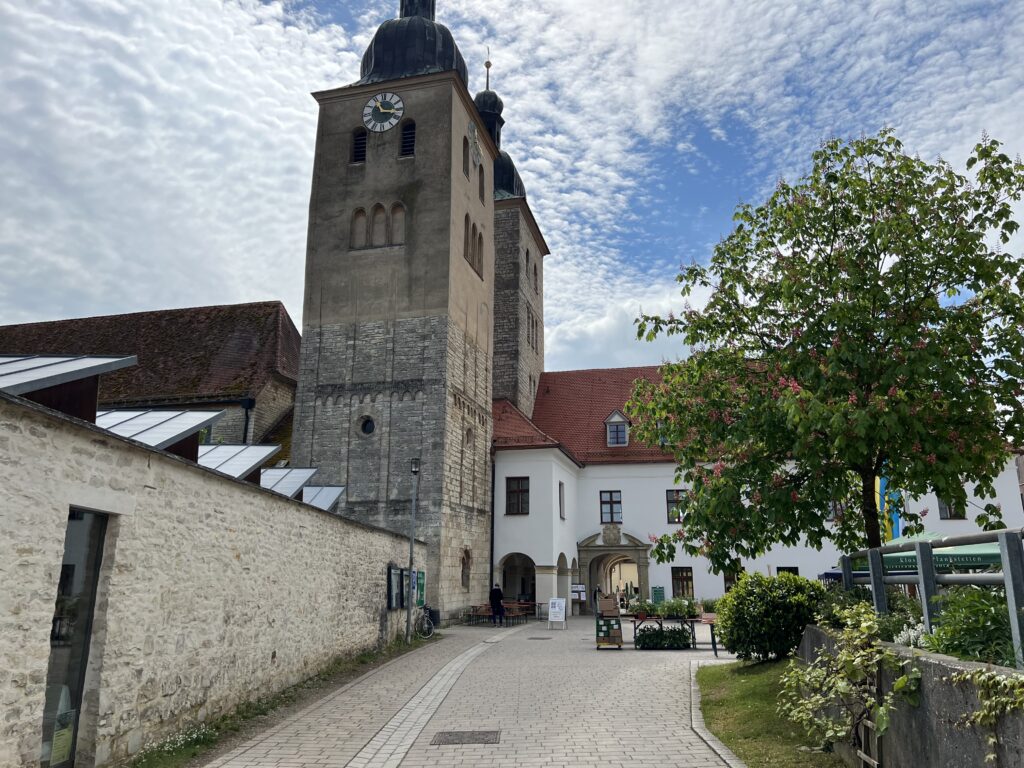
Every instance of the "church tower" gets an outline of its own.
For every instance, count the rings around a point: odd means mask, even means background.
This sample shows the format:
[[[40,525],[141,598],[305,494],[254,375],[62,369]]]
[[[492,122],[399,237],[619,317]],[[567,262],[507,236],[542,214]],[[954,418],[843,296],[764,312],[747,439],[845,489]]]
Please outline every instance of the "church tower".
[[[495,189],[493,175],[499,150],[468,93],[466,64],[449,30],[435,21],[435,0],[402,0],[400,17],[381,24],[362,61],[361,80],[349,86],[314,94],[320,108],[309,215],[300,378],[297,392],[292,454],[295,465],[319,467],[321,480],[346,486],[343,515],[402,533],[408,532],[413,480],[410,460],[420,459],[417,537],[428,542],[427,599],[447,619],[471,604],[486,602],[489,577],[491,480],[490,465],[493,340]]]
[[[508,399],[528,416],[532,416],[540,376],[544,366],[543,258],[549,254],[549,249],[527,202],[525,188],[513,161],[506,151],[500,150],[504,104],[498,95],[490,89],[489,77],[490,63],[488,62],[488,88],[474,98],[477,108],[499,153],[494,163],[495,313],[493,388],[494,399]]]

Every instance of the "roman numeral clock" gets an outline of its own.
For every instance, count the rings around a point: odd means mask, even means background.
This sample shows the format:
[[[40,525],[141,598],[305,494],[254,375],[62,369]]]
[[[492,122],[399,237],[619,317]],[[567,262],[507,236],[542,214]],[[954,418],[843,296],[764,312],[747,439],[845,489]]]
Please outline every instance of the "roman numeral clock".
[[[396,93],[385,92],[372,96],[363,108],[363,122],[367,129],[373,132],[382,133],[396,126],[404,114],[404,104],[402,100]]]

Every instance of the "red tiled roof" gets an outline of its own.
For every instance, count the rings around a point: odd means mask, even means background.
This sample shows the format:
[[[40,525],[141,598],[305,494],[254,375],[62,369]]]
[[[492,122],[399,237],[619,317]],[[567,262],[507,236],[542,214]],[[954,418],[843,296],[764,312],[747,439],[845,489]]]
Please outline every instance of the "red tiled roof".
[[[494,440],[496,448],[518,448],[557,447],[559,442],[545,434],[534,425],[525,414],[507,399],[493,401],[492,408],[494,424]]]
[[[146,312],[6,326],[0,327],[0,354],[97,354],[138,355],[138,365],[101,376],[99,399],[102,404],[163,403],[256,397],[273,374],[291,381],[297,380],[300,336],[281,302],[256,303]]]
[[[543,373],[540,378],[532,422],[539,431],[559,442],[582,463],[589,464],[673,462],[671,455],[659,449],[641,445],[631,434],[626,447],[607,447],[605,420],[616,411],[624,411],[625,403],[631,398],[634,382],[639,379],[661,382],[658,366],[611,369],[598,369]]]

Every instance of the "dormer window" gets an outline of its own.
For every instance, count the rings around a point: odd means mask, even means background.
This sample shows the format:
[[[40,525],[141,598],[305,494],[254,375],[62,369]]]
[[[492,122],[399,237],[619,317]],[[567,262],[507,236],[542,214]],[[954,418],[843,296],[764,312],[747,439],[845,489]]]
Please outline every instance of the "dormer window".
[[[628,445],[628,431],[629,423],[625,416],[619,411],[616,411],[605,420],[606,432],[606,439],[608,447],[623,447]]]

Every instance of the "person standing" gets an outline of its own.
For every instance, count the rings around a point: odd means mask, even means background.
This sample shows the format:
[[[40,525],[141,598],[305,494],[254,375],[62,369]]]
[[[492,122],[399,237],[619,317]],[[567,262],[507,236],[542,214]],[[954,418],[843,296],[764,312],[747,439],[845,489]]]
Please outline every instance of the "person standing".
[[[489,597],[491,612],[492,626],[496,623],[500,626],[503,626],[503,622],[505,611],[503,604],[503,593],[499,585],[496,583],[490,592]]]

